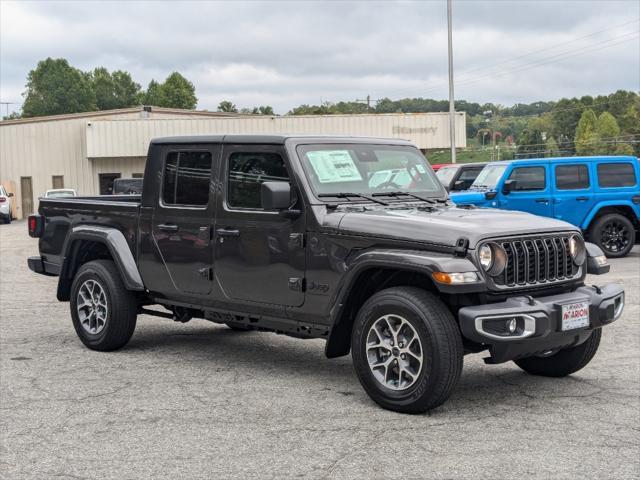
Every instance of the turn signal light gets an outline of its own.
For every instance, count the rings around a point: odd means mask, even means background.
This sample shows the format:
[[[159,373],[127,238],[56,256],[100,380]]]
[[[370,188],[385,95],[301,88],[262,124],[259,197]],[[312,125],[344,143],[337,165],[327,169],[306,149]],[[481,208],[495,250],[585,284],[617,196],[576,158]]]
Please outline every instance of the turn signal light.
[[[448,273],[444,272],[435,272],[431,274],[435,281],[442,284],[456,284],[473,283],[477,282],[481,279],[476,272],[452,272]]]

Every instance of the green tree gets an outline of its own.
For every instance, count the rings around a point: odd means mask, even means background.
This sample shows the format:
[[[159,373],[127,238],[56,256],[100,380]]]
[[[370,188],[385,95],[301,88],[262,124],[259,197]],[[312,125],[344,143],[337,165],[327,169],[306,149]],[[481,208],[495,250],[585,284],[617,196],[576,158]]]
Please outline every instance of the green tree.
[[[142,104],[141,103],[142,93],[140,84],[134,82],[130,74],[126,71],[116,70],[111,75],[113,83],[115,103],[116,107],[114,108],[124,108]]]
[[[561,155],[560,150],[558,144],[554,138],[553,137],[549,137],[546,143],[546,149],[547,151],[546,156],[549,157],[558,157]]]
[[[28,75],[22,114],[27,117],[73,113],[97,110],[96,99],[89,76],[84,74],[79,70],[69,65],[66,59],[56,59],[49,58],[39,62],[35,69],[31,70]]]
[[[112,76],[107,69],[103,67],[95,68],[91,75],[91,83],[95,95],[97,108],[100,110],[107,110],[117,108],[115,105],[116,101],[114,95],[114,84]]]
[[[161,89],[160,84],[156,81],[152,79],[149,83],[146,91],[142,96],[144,105],[153,106],[162,106],[163,102]]]
[[[523,131],[519,138],[519,142],[516,153],[518,158],[535,158],[544,157],[546,149],[542,134],[539,130],[533,129]]]
[[[600,139],[597,130],[597,126],[598,120],[593,110],[587,109],[582,114],[575,131],[575,150],[578,155],[593,155],[597,153]]]
[[[160,94],[159,98],[161,102],[159,106],[168,108],[189,109],[195,109],[197,102],[197,98],[195,94],[195,88],[193,84],[178,72],[172,72],[167,78],[159,87]]]
[[[219,112],[233,113],[237,113],[238,111],[236,105],[232,103],[233,102],[226,100],[224,100],[219,103],[217,110]]]
[[[616,150],[616,144],[620,135],[620,129],[615,117],[608,112],[603,112],[598,118],[596,126],[596,132],[600,141],[598,147],[598,152],[596,153],[609,155],[614,154]]]

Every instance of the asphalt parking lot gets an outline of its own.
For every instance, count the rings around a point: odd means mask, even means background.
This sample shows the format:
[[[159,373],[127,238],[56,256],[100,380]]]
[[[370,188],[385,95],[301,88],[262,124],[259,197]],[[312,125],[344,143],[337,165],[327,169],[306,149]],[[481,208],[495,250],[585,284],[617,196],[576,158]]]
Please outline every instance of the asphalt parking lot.
[[[132,341],[121,351],[106,354],[85,349],[74,333],[66,304],[55,301],[56,279],[33,274],[26,267],[26,256],[37,254],[37,241],[28,237],[24,221],[0,226],[0,385],[1,431],[0,478],[140,479],[145,478],[547,478],[640,478],[640,248],[636,246],[629,258],[613,261],[610,275],[589,278],[589,283],[620,282],[626,287],[627,308],[622,318],[605,330],[599,352],[587,368],[566,379],[551,379],[528,376],[511,363],[486,367],[481,354],[466,357],[461,381],[448,403],[427,415],[411,416],[384,411],[369,400],[357,381],[349,357],[326,360],[322,341],[298,340],[267,333],[237,332],[199,319],[182,324],[141,315]]]

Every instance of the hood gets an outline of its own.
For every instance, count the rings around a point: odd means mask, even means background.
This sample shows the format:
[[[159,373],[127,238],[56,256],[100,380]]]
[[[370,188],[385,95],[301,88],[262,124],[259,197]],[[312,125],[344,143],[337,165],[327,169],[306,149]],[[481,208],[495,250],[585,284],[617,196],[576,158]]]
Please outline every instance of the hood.
[[[479,206],[482,205],[489,205],[490,201],[485,198],[485,191],[465,191],[460,193],[455,192],[450,194],[450,200],[457,204],[471,204]]]
[[[451,246],[455,246],[458,239],[464,237],[468,239],[470,248],[474,248],[479,241],[490,238],[561,231],[580,231],[575,227],[562,221],[521,212],[500,210],[487,208],[473,209],[458,208],[454,206],[439,207],[433,210],[410,205],[403,207],[395,205],[391,207],[372,207],[365,210],[329,213],[325,219],[325,226],[336,222],[339,232],[362,236],[366,235],[390,238],[406,241],[414,241]],[[341,217],[331,219],[334,214]]]

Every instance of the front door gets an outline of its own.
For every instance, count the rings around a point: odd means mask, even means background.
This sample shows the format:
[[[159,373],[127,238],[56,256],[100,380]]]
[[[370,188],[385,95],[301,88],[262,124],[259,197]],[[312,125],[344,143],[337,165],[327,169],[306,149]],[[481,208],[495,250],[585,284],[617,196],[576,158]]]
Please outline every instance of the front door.
[[[31,177],[21,177],[21,194],[22,216],[24,218],[29,215],[33,213],[33,202],[32,181]]]
[[[167,291],[161,292],[169,295],[177,293],[196,295],[208,294],[211,290],[213,257],[211,241],[214,218],[214,208],[215,196],[213,188],[212,175],[218,162],[220,145],[191,146],[185,147],[166,147],[162,154],[163,164],[160,196],[152,217],[152,235],[170,282],[165,283]]]
[[[542,216],[551,217],[553,213],[553,207],[551,201],[551,191],[550,184],[547,173],[547,164],[538,164],[540,165],[515,166],[507,176],[506,179],[515,181],[512,191],[507,194],[502,194],[500,200],[500,208],[505,209],[523,211]]]
[[[286,154],[281,146],[271,145],[229,145],[224,147],[222,172],[224,198],[218,205],[215,230],[215,277],[228,299],[286,306],[301,306],[304,300],[304,214],[295,219],[284,218],[277,212],[262,209],[261,186],[264,181],[290,181],[290,170],[286,163]],[[300,198],[293,194],[292,204],[299,208]],[[292,181],[292,193],[295,188]]]
[[[554,181],[554,217],[558,219],[566,221],[577,226],[581,225],[594,204],[593,184],[590,180],[589,169],[587,163],[578,163],[574,164],[558,164],[552,166]]]

